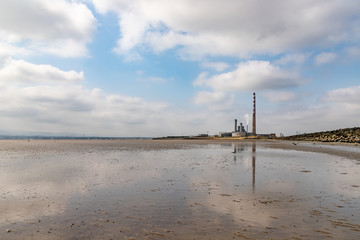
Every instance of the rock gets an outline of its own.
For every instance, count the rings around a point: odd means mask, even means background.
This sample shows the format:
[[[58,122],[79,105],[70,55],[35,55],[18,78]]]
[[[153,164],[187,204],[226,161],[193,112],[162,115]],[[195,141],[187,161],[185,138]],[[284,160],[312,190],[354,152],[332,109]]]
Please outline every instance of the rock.
[[[307,134],[297,135],[280,138],[281,139],[285,140],[298,141],[310,141],[331,142],[335,142],[356,143],[360,143],[360,130],[359,126],[354,128],[338,129],[338,130],[322,132],[313,133]]]

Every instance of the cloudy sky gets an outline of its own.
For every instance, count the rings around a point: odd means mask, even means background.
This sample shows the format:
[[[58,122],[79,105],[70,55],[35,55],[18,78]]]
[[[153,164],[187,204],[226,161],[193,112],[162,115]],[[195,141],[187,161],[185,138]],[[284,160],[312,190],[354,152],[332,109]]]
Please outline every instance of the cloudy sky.
[[[232,131],[234,118],[251,126],[252,92],[257,93],[257,132],[291,134],[360,126],[360,2],[356,0],[276,0],[270,1],[220,0],[0,0],[0,134],[42,133],[111,136],[142,136],[146,137],[206,133],[214,134],[220,131]]]

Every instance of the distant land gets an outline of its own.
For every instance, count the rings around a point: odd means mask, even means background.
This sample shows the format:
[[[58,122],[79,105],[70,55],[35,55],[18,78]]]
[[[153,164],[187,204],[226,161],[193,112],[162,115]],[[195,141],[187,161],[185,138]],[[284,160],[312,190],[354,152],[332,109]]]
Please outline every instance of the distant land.
[[[325,131],[321,132],[311,133],[296,135],[278,138],[283,140],[302,141],[311,141],[330,142],[334,142],[355,143],[360,143],[360,127],[356,127],[352,128],[347,128],[330,131]]]
[[[77,136],[33,136],[19,135],[15,136],[11,135],[0,135],[0,140],[20,140],[24,139],[29,140],[34,139],[34,140],[38,139],[51,140],[60,140],[64,139],[64,140],[68,139],[87,140],[97,139],[100,140],[105,140],[128,139],[150,139],[152,138],[142,137],[108,137],[88,136],[90,137],[82,136],[83,137]]]
[[[277,137],[276,139],[280,140],[303,141],[333,142],[352,143],[360,143],[360,127],[355,127],[351,128],[338,129],[336,130],[302,134],[283,137]],[[55,139],[76,139],[81,140],[102,139],[107,140],[126,139],[130,140],[133,139],[199,139],[197,140],[205,139],[222,139],[221,137],[211,137],[199,135],[200,136],[172,136],[156,138],[144,137],[112,137],[90,136],[62,136],[40,135],[0,135],[0,140],[13,139],[43,139],[48,140]],[[248,138],[240,138],[243,139],[264,139],[264,137],[260,135],[256,136],[252,136]],[[223,139],[230,140],[232,139],[236,140],[241,139],[236,137],[228,137]]]
[[[2,130],[1,132],[0,130],[0,140],[11,139],[81,139],[85,140],[90,139],[110,139],[108,140],[115,139],[152,139],[149,137],[131,137],[109,136],[104,136],[88,135],[76,133],[68,132],[45,132],[17,131],[19,132],[13,131],[6,131]]]
[[[355,143],[360,143],[360,127],[354,127],[352,128],[347,128],[334,130],[330,131],[326,131],[311,133],[302,134],[283,137],[274,137],[274,135],[261,134],[253,135],[246,137],[234,137],[228,136],[230,137],[210,136],[204,136],[201,134],[197,136],[169,136],[165,137],[153,138],[157,140],[166,139],[186,139],[209,140],[219,139],[230,140],[242,140],[248,139],[246,140],[253,139],[251,140],[258,139],[275,139],[280,140],[303,141],[307,141],[330,142]]]

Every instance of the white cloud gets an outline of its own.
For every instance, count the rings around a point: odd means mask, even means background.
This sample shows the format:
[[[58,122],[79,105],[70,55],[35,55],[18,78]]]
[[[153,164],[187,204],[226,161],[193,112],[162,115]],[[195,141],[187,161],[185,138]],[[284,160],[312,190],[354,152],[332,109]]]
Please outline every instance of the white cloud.
[[[49,85],[40,85],[28,87],[1,87],[2,94],[0,97],[0,122],[3,130],[15,131],[23,131],[66,132],[81,133],[84,131],[89,134],[97,135],[118,136],[156,136],[162,125],[158,115],[161,112],[166,108],[166,104],[161,102],[148,102],[140,98],[117,95],[109,95],[102,92],[98,89],[87,89],[80,85],[75,85],[74,84],[53,86]]]
[[[174,135],[188,135],[210,131],[214,133],[232,127],[232,122],[227,124],[229,114],[222,111],[215,111],[204,108],[196,111],[170,108],[167,103],[150,101],[141,98],[128,96],[107,94],[99,89],[88,89],[80,85],[70,84],[66,85],[40,85],[29,87],[1,87],[0,104],[0,134],[5,130],[9,132],[60,133],[64,132],[100,136],[115,136],[130,137],[139,136],[148,137]],[[210,109],[223,108],[223,104],[214,104]]]
[[[96,28],[96,21],[90,10],[83,4],[75,1],[55,0],[51,1],[41,0],[16,1],[10,0],[2,0],[0,4],[0,52],[3,44],[8,44],[15,48],[25,48],[31,51],[53,54],[64,57],[74,57],[87,55],[86,44],[91,40],[92,34]]]
[[[329,52],[324,52],[319,54],[314,57],[314,61],[316,65],[321,65],[329,63],[333,61],[338,57],[335,53]]]
[[[344,88],[333,90],[329,92],[323,97],[323,101],[327,101],[341,103],[352,104],[356,105],[360,107],[360,84],[359,86],[355,86],[346,88]]]
[[[180,134],[184,135],[211,130],[215,131],[220,129],[212,129],[215,124],[224,121],[223,113],[212,113],[214,119],[207,119],[210,113],[205,109],[195,112],[179,109],[169,109],[167,102],[147,101],[141,98],[116,94],[108,94],[99,89],[89,89],[81,85],[84,78],[83,72],[69,71],[64,71],[50,65],[39,65],[20,60],[9,59],[0,67],[0,127],[0,134],[3,131],[20,133],[24,132],[43,133],[58,133],[62,132],[106,136],[161,136],[171,134]],[[234,98],[230,96],[224,98],[224,102],[214,103],[212,108],[222,108]],[[163,79],[152,79],[158,81]]]
[[[340,0],[302,1],[293,0],[289,1],[276,0],[271,2],[265,1],[234,1],[230,0],[218,1],[201,0],[196,2],[189,0],[178,1],[160,0],[147,1],[143,0],[108,0],[104,1],[92,0],[97,10],[103,14],[109,11],[114,11],[118,14],[121,34],[117,48],[121,49],[120,53],[124,54],[137,46],[142,46],[146,49],[150,49],[157,52],[180,46],[182,56],[198,59],[206,55],[227,55],[244,57],[254,54],[273,53],[277,54],[296,49],[301,50],[314,46],[321,47],[329,47],[345,41],[359,41],[358,23],[360,16],[360,6],[356,0],[350,0],[345,4]]]
[[[316,132],[329,130],[333,130],[341,128],[355,127],[359,127],[360,111],[360,86],[354,86],[346,88],[332,90],[326,93],[321,97],[319,102],[316,102],[309,106],[289,104],[287,107],[283,106],[276,111],[269,111],[258,113],[257,123],[261,132],[263,131],[282,132],[287,135],[295,134],[297,131],[302,133],[309,132]]]
[[[194,86],[208,86],[215,90],[222,91],[238,91],[255,90],[278,89],[300,85],[304,80],[299,77],[297,73],[293,72],[288,72],[278,67],[273,65],[266,61],[247,61],[249,62],[240,63],[234,71],[208,77],[205,73],[200,74],[198,78],[194,82]]]
[[[303,64],[306,60],[307,56],[306,54],[296,53],[294,54],[287,54],[283,56],[275,62],[277,64],[282,65],[293,64],[291,63],[298,64]]]
[[[168,107],[165,102],[149,102],[137,97],[107,94],[98,89],[88,89],[80,84],[84,77],[83,72],[69,71],[64,71],[50,65],[39,65],[20,60],[8,59],[0,68],[0,120],[1,130],[14,131],[49,132],[66,132],[81,133],[85,130],[88,134],[114,136],[156,136],[163,130],[163,126],[171,122],[164,110]]]
[[[271,91],[269,92],[265,92],[264,95],[270,102],[276,102],[289,101],[293,100],[296,96],[295,93],[291,92],[281,91]]]
[[[224,62],[202,62],[201,65],[201,67],[206,68],[213,69],[217,71],[221,72],[228,68],[229,68],[229,64],[228,64]]]
[[[347,55],[351,57],[360,57],[360,47],[349,47],[351,48],[347,48],[346,51]]]
[[[13,46],[13,45],[6,43],[0,41],[0,65],[2,65],[5,60],[12,56],[18,57],[22,57],[27,56],[31,54],[33,54],[33,52],[25,48]]]
[[[129,5],[131,5],[131,1],[127,0],[91,0],[96,8],[97,11],[103,14],[104,14],[109,11],[120,11],[125,9],[128,8]],[[135,2],[137,1],[132,1]]]
[[[22,60],[18,60],[8,59],[5,63],[0,70],[0,85],[15,83],[23,83],[27,84],[32,83],[42,83],[53,84],[75,82],[83,80],[84,76],[83,72],[67,71],[63,71],[50,65],[39,65],[30,63]]]
[[[86,42],[79,41],[72,39],[62,39],[57,41],[49,42],[41,42],[33,43],[27,47],[30,49],[34,51],[35,52],[50,54],[65,58],[75,57],[88,56],[88,51],[86,46]]]
[[[138,16],[131,12],[126,13],[122,14],[121,18],[119,21],[119,25],[121,29],[122,37],[118,42],[118,47],[114,50],[119,53],[126,52],[132,49],[141,41],[144,36],[145,31],[148,26],[148,24],[145,19],[144,20],[142,16]]]
[[[195,97],[194,98],[194,103],[197,104],[209,104],[222,102],[226,97],[226,94],[222,92],[211,92],[204,91],[197,93]]]
[[[211,112],[213,119],[207,119],[210,113],[205,109],[195,111],[179,109],[169,109],[168,104],[164,102],[150,101],[141,98],[116,94],[108,94],[99,89],[89,89],[80,84],[84,77],[82,72],[64,71],[49,65],[39,65],[19,60],[10,59],[0,70],[0,127],[0,135],[3,131],[20,133],[24,132],[43,133],[60,133],[64,132],[90,135],[111,136],[145,136],[184,135],[204,132],[208,130],[219,131],[222,127],[213,129],[215,125],[226,120],[222,113]],[[212,108],[221,108],[234,98],[228,96],[221,102],[213,104]]]
[[[227,95],[226,93],[217,91],[213,92],[205,91],[201,91],[196,94],[193,98],[193,103],[197,104],[198,105],[207,105],[208,108],[213,110],[220,111],[228,111],[233,110],[234,102],[234,95]]]

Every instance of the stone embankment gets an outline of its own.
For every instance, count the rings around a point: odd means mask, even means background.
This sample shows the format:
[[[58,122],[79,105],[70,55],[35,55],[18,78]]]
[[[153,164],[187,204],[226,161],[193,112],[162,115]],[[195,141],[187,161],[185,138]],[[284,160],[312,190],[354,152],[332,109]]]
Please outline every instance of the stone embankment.
[[[356,143],[360,143],[360,127],[356,127],[354,128],[338,129],[338,130],[322,132],[313,133],[297,135],[280,138],[285,140],[300,141],[310,141],[331,142],[335,142]]]

